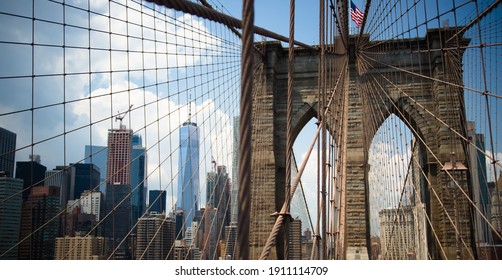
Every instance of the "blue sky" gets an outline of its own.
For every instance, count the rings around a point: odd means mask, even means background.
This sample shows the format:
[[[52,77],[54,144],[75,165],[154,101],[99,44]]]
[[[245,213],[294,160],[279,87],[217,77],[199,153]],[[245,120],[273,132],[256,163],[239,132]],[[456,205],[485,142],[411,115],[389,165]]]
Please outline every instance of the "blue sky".
[[[255,25],[269,30],[287,37],[289,33],[289,0],[255,0]],[[295,39],[307,44],[318,44],[319,24],[318,20],[319,12],[319,1],[311,0],[296,0]],[[223,0],[219,0],[232,16],[240,19],[242,16],[242,1]]]

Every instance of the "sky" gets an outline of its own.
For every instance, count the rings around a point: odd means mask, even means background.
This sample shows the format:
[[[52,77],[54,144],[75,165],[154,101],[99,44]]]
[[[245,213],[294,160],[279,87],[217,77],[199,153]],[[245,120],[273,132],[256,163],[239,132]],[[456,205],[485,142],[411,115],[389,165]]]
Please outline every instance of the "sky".
[[[262,0],[255,0],[255,25],[267,29],[276,33],[287,37],[289,33],[289,12],[290,0],[276,0],[272,1]],[[319,7],[318,1],[308,0],[296,0],[295,5],[296,14],[295,17],[295,39],[306,44],[317,44],[319,40],[318,36],[319,23],[318,21]],[[242,1],[223,0],[219,0],[215,3],[221,3],[225,9],[229,11],[230,15],[236,18],[242,18]],[[254,40],[260,40],[259,37]]]

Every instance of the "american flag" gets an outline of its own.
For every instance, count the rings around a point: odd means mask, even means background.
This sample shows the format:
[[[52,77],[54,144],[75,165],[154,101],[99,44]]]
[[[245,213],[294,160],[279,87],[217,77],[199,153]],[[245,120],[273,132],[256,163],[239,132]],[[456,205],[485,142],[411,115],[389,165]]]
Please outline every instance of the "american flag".
[[[364,13],[363,14],[351,0],[351,11],[350,9],[351,19],[356,23],[356,27],[360,27],[361,26],[363,21]]]

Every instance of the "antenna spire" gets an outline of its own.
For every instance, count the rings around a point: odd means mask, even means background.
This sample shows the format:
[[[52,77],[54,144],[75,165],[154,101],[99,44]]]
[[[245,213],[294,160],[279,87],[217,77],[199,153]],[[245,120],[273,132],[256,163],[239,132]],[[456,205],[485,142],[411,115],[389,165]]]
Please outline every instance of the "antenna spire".
[[[191,90],[189,90],[189,98],[188,107],[189,105],[188,111],[189,109],[188,116],[188,122],[191,122]]]

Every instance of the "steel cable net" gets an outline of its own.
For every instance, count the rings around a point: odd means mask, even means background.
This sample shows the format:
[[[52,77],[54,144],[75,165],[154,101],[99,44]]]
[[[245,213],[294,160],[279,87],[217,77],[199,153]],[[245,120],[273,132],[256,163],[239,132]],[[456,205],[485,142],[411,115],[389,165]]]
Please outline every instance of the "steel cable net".
[[[0,107],[1,155],[0,211],[1,221],[0,259],[187,259],[198,258],[217,259],[225,254],[224,250],[206,253],[204,242],[226,242],[225,227],[230,225],[230,193],[232,189],[234,119],[239,115],[240,67],[241,39],[224,25],[142,1],[38,1],[3,1],[0,5],[0,29],[2,103]]]
[[[499,26],[500,1],[367,1],[371,4],[365,14],[365,27],[357,36],[356,63],[368,118],[368,128],[365,133],[366,141],[372,145],[369,151],[371,211],[371,258],[396,259],[500,259],[500,193],[497,183],[500,173],[498,133],[500,118],[497,112],[500,104],[498,73],[501,32],[494,26]]]
[[[135,1],[26,0],[0,2],[0,86],[3,96],[0,111],[0,259],[236,259],[249,245],[249,258],[292,258],[298,247],[298,223],[286,230],[282,224],[289,214],[289,201],[276,197],[276,179],[270,174],[280,160],[270,161],[274,140],[266,133],[277,117],[267,58],[268,42],[255,43],[254,83],[244,82],[254,94],[245,105],[252,106],[252,118],[242,131],[252,136],[253,154],[248,163],[258,168],[241,172],[251,181],[251,204],[238,202],[237,189],[241,68],[241,21],[229,17],[219,1]],[[300,253],[304,258],[355,259],[499,259],[502,253],[500,158],[500,102],[501,1],[434,0],[353,1],[364,14],[362,26],[351,31],[349,1],[320,1],[319,46],[297,45],[318,55],[315,103],[319,128],[310,151],[317,142],[317,190],[303,189],[299,175],[305,160],[291,171],[292,197],[299,184],[302,192],[317,192],[316,206],[302,198],[300,211],[307,211],[314,238],[308,241],[309,251]],[[243,244],[238,243],[239,218],[250,216],[250,234]],[[287,42],[287,38],[256,27],[254,32]],[[185,6],[186,14],[161,5]],[[251,207],[248,212],[236,209],[243,204]]]

